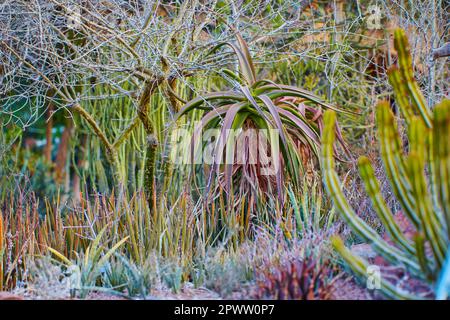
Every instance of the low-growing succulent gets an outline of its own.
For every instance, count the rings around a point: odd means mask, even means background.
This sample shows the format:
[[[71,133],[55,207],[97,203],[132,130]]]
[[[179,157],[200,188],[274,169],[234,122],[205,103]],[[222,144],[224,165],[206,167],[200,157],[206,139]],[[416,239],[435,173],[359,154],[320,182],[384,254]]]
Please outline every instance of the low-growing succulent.
[[[284,261],[265,267],[265,270],[258,272],[256,288],[254,296],[255,299],[294,300],[326,300],[330,298],[333,291],[332,281],[328,279],[331,274],[331,270],[328,264],[324,263],[319,265],[317,261],[313,259],[307,260],[294,259]]]

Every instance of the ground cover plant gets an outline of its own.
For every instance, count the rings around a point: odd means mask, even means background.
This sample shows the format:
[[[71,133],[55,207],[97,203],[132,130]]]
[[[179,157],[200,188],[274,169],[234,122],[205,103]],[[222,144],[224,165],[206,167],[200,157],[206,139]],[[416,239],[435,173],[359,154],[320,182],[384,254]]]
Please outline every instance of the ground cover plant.
[[[450,194],[450,104],[448,98],[448,3],[444,1],[336,1],[218,0],[205,1],[107,0],[4,0],[0,2],[0,265],[0,299],[288,299],[292,300],[365,299],[447,299],[450,291]]]

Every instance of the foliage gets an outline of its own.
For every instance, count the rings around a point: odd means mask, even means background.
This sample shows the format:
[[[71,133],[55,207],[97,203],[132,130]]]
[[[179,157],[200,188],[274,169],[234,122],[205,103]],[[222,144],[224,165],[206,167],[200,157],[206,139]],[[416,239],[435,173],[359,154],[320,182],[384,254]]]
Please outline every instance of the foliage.
[[[52,248],[48,247],[48,250],[65,264],[70,273],[71,281],[71,287],[74,297],[77,291],[81,298],[85,298],[88,292],[96,288],[96,281],[102,271],[102,269],[109,260],[110,258],[123,243],[128,240],[128,236],[120,240],[105,252],[104,245],[99,244],[106,229],[107,228],[102,229],[83,254],[77,257],[77,261],[75,263],[66,258],[64,255]]]
[[[373,1],[225,0],[186,1],[60,0],[0,0],[0,235],[0,290],[10,290],[30,299],[104,298],[103,293],[134,299],[166,297],[252,298],[253,287],[260,285],[259,297],[328,298],[329,291],[342,289],[342,282],[328,286],[339,274],[335,272],[336,251],[331,248],[329,235],[338,234],[351,246],[354,239],[336,218],[339,209],[322,189],[322,170],[329,173],[339,151],[346,151],[340,131],[354,154],[363,154],[375,162],[360,160],[362,180],[356,177],[352,163],[339,161],[348,199],[367,226],[349,219],[350,226],[363,228],[357,239],[375,238],[374,244],[391,259],[387,277],[402,271],[402,286],[418,274],[419,282],[436,286],[436,299],[448,298],[448,253],[444,261],[448,230],[445,182],[448,166],[435,155],[446,157],[447,149],[433,146],[447,146],[447,131],[441,106],[435,108],[436,117],[425,105],[424,98],[430,107],[447,93],[446,59],[437,58],[435,49],[448,41],[447,5],[442,1],[409,2],[405,5],[383,1],[377,4],[383,13],[383,30],[367,30],[367,11]],[[178,128],[185,143],[205,148],[216,161],[211,165],[204,160],[200,165],[178,165],[171,156],[177,151]],[[391,26],[403,25],[411,41],[417,80],[415,85],[406,52],[399,46],[399,68],[385,69],[398,57],[391,44]],[[391,209],[396,223],[399,205],[403,205],[403,213],[421,228],[413,240],[392,224]],[[400,138],[392,114],[379,106],[375,133],[372,103],[380,98],[394,100],[393,109],[405,113],[399,120]],[[376,136],[381,137],[387,178],[394,182],[389,193],[374,150]],[[335,247],[365,277],[365,261],[355,258],[336,237]],[[252,129],[270,142],[256,150],[262,157],[251,163]],[[322,113],[329,108],[339,113],[339,127],[330,134],[330,119]],[[357,193],[361,182],[368,181],[367,192],[375,201],[373,209],[365,207],[370,198]],[[324,145],[330,160],[327,167],[320,163],[320,150]],[[196,133],[208,134],[211,128],[214,133],[209,141],[195,141]],[[276,173],[262,174],[268,161],[275,165]],[[424,295],[411,285],[410,296]],[[331,134],[340,140],[332,151]],[[326,147],[320,137],[329,134]],[[432,52],[434,59],[421,63]],[[234,137],[244,145],[230,143]]]
[[[329,278],[332,274],[328,268],[327,263],[323,262],[320,264],[313,259],[305,260],[296,259],[291,261],[281,261],[274,265],[265,265],[260,274],[256,276],[257,280],[257,289],[255,295],[256,299],[294,300],[327,300],[333,292],[332,283]]]
[[[267,130],[265,134],[273,161],[277,167],[280,163],[287,168],[276,168],[276,189],[281,201],[283,192],[283,177],[290,181],[298,188],[300,184],[299,178],[305,175],[300,173],[305,164],[318,155],[320,147],[320,136],[323,125],[322,118],[322,108],[345,112],[325,102],[311,92],[297,87],[275,83],[271,80],[259,79],[247,44],[239,33],[236,33],[237,44],[229,42],[219,45],[216,49],[226,45],[232,48],[237,57],[239,64],[238,74],[228,69],[222,69],[223,78],[231,80],[234,89],[226,91],[212,92],[195,98],[185,104],[176,117],[176,119],[194,110],[200,109],[207,111],[201,121],[201,125],[195,132],[196,137],[204,130],[218,128],[220,132],[214,147],[214,162],[211,169],[209,181],[213,180],[216,173],[223,173],[224,179],[223,183],[225,191],[229,194],[233,193],[231,187],[239,185],[242,194],[254,193],[256,197],[259,190],[268,191],[271,186],[271,182],[264,182],[263,175],[259,172],[267,165],[245,145],[239,150],[233,145],[231,130],[239,131],[249,129]],[[241,165],[234,159],[239,156],[247,159],[257,157],[255,164],[251,165],[248,160]],[[339,128],[336,131],[340,144],[345,147]],[[258,155],[269,152],[258,147]],[[276,130],[277,134],[271,136],[269,130]],[[233,181],[233,176],[240,176],[239,181]],[[203,142],[194,138],[194,144]],[[225,158],[225,164],[222,169],[221,163]],[[277,157],[280,152],[282,160]],[[207,189],[212,187],[210,182]],[[308,150],[302,152],[302,148]],[[308,157],[304,158],[305,153]]]

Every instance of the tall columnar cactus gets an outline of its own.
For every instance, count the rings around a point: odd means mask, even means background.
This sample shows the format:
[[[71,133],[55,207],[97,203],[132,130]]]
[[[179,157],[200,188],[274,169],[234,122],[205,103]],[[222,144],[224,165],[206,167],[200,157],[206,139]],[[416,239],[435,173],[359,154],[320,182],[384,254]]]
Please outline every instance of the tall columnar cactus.
[[[360,157],[358,161],[359,172],[373,206],[391,241],[386,241],[359,217],[350,206],[342,191],[340,181],[334,169],[333,146],[335,138],[336,115],[332,110],[325,112],[325,128],[322,139],[323,146],[321,159],[324,175],[324,182],[336,208],[355,233],[365,241],[371,243],[374,250],[392,264],[405,267],[411,276],[425,281],[432,285],[442,276],[450,237],[450,100],[446,99],[434,107],[434,112],[426,105],[423,95],[414,79],[409,45],[404,30],[395,30],[395,47],[398,53],[398,65],[389,69],[389,80],[393,88],[397,104],[405,120],[408,136],[408,152],[404,151],[402,140],[398,133],[395,117],[388,103],[383,101],[376,106],[376,120],[380,143],[380,148],[385,170],[394,194],[402,206],[404,213],[416,230],[413,240],[406,237],[397,223],[391,210],[382,196],[379,183],[375,176],[373,167],[367,157]],[[368,263],[350,252],[339,237],[335,237],[332,244],[358,276],[366,278]],[[381,291],[389,297],[405,299],[417,297],[398,288],[391,283],[381,279]]]

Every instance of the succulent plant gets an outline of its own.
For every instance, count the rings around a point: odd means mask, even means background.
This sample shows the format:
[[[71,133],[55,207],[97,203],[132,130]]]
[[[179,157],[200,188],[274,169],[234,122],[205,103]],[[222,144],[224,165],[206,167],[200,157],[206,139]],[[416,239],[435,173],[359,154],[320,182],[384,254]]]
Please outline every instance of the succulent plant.
[[[265,266],[265,270],[261,271],[257,276],[257,281],[254,299],[295,300],[324,300],[329,299],[333,291],[332,282],[327,279],[330,274],[330,270],[327,263],[319,265],[315,259],[305,260],[296,259],[279,262],[273,265]]]
[[[271,80],[259,79],[247,44],[239,33],[237,33],[237,43],[224,43],[218,47],[226,45],[232,48],[238,59],[239,65],[239,74],[227,69],[222,70],[223,77],[233,82],[234,88],[227,91],[213,92],[195,98],[185,104],[176,117],[176,119],[194,110],[198,109],[206,111],[201,122],[201,126],[196,133],[209,129],[219,129],[221,143],[217,143],[214,149],[214,154],[217,160],[212,166],[210,175],[219,174],[224,178],[223,185],[225,190],[229,193],[233,185],[233,177],[241,176],[240,183],[250,180],[249,185],[240,185],[240,190],[267,191],[260,173],[263,164],[259,162],[253,165],[230,163],[221,166],[221,158],[234,159],[237,154],[247,151],[226,147],[231,136],[230,131],[250,128],[260,130],[278,130],[278,134],[274,136],[268,135],[267,140],[270,147],[279,144],[279,149],[281,167],[274,176],[277,192],[281,199],[283,191],[282,183],[286,176],[295,186],[301,183],[301,171],[304,162],[302,158],[301,147],[307,147],[311,158],[319,159],[320,139],[323,123],[322,115],[324,109],[332,109],[338,112],[346,112],[325,102],[318,96],[304,89],[292,86],[275,83]],[[345,146],[340,134],[339,127],[335,131],[341,144]],[[211,183],[207,189],[211,191]]]
[[[412,240],[403,233],[381,193],[379,183],[375,176],[373,168],[368,158],[363,156],[358,159],[359,172],[374,208],[390,239],[386,241],[360,218],[351,207],[345,197],[337,174],[334,169],[333,145],[336,116],[333,111],[326,111],[325,116],[325,128],[322,140],[322,167],[324,174],[324,182],[337,210],[356,234],[365,241],[371,243],[374,250],[392,265],[404,267],[412,278],[417,278],[434,285],[441,271],[448,250],[450,226],[450,100],[446,99],[434,107],[434,111],[430,110],[414,78],[409,45],[404,31],[399,29],[395,31],[395,47],[398,53],[398,65],[389,69],[389,80],[393,87],[397,104],[405,120],[408,136],[408,152],[404,152],[402,140],[398,133],[397,122],[388,102],[380,102],[376,108],[376,116],[381,152],[385,170],[394,194],[402,206],[404,214],[417,231]],[[334,237],[333,242],[335,248],[358,276],[367,277],[368,262],[350,252],[339,237]],[[420,298],[381,278],[381,291],[390,298]]]

